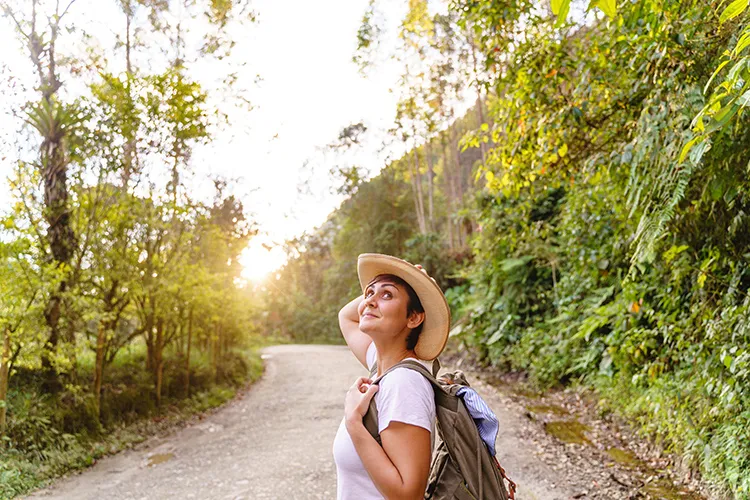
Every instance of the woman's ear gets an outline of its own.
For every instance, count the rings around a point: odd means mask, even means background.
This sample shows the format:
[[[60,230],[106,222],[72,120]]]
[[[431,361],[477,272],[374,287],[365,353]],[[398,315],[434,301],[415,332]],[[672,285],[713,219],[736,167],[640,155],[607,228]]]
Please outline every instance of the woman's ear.
[[[424,311],[420,313],[418,312],[413,312],[410,316],[407,321],[407,326],[411,329],[413,329],[420,325],[424,321],[425,315]]]

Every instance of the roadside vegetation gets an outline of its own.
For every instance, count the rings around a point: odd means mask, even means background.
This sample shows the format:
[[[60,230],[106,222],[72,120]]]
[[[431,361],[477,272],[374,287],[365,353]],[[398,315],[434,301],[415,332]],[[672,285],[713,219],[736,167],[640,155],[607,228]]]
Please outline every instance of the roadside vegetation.
[[[403,19],[387,20],[374,0],[364,14],[356,59],[367,73],[385,56],[404,65],[393,139],[407,151],[372,177],[350,164],[335,170],[340,190],[349,196],[324,225],[289,244],[295,258],[282,270],[269,298],[274,310],[284,311],[269,322],[269,328],[298,341],[315,337],[335,340],[335,311],[357,293],[356,256],[362,252],[384,252],[424,265],[442,285],[453,308],[453,336],[472,349],[487,366],[526,371],[539,388],[582,384],[599,392],[601,409],[624,417],[665,450],[677,454],[687,472],[700,474],[721,495],[750,498],[750,253],[750,187],[746,107],[749,86],[747,2],[675,0],[599,1],[452,1],[448,3],[409,0]],[[366,122],[343,129],[337,147],[355,148],[367,132]],[[459,111],[457,95],[475,101],[474,107]],[[316,325],[317,331],[297,328],[300,323]]]
[[[261,372],[256,348],[271,337],[290,342],[340,342],[335,313],[357,293],[356,256],[364,252],[386,252],[423,265],[443,287],[453,310],[453,337],[490,367],[526,373],[538,388],[579,385],[596,390],[602,411],[622,416],[725,496],[750,498],[750,137],[745,109],[750,101],[750,15],[747,0],[590,0],[405,1],[401,19],[387,19],[377,0],[366,4],[353,58],[366,76],[386,58],[401,67],[394,121],[385,148],[401,151],[374,174],[341,160],[330,172],[334,190],[346,199],[322,226],[286,243],[290,261],[261,287],[243,286],[239,256],[257,229],[226,179],[201,179],[214,188],[211,201],[196,198],[193,149],[212,140],[229,121],[229,108],[248,110],[248,102],[233,66],[231,33],[255,23],[251,1],[111,1],[120,20],[113,39],[97,39],[92,26],[74,22],[78,1],[0,1],[4,22],[14,29],[27,65],[25,78],[2,73],[2,92],[8,112],[25,122],[1,152],[13,161],[12,205],[0,214],[0,496],[16,496],[55,476],[134,443],[166,424],[222,403]],[[368,140],[368,122],[346,125],[329,147],[344,159]],[[210,90],[200,77],[208,66],[217,78]]]
[[[226,119],[227,106],[247,106],[224,61],[232,46],[226,30],[254,23],[254,14],[245,2],[147,2],[120,0],[104,5],[116,15],[115,39],[99,38],[96,26],[81,22],[80,1],[0,1],[3,24],[15,30],[18,43],[12,49],[25,56],[27,65],[13,74],[2,72],[4,111],[23,120],[23,128],[5,135],[13,141],[2,144],[2,161],[14,161],[10,185],[12,204],[0,216],[0,498],[20,495],[65,472],[89,465],[100,457],[131,445],[166,427],[231,399],[235,392],[260,376],[262,368],[258,350],[264,341],[260,334],[258,296],[241,278],[240,254],[257,231],[227,180],[218,178],[194,179],[193,147],[211,141]],[[195,76],[196,65],[213,63],[221,84],[210,93]],[[213,187],[206,201],[189,188],[197,182]],[[163,49],[157,54],[148,48],[157,45]],[[221,92],[221,104],[212,98]]]

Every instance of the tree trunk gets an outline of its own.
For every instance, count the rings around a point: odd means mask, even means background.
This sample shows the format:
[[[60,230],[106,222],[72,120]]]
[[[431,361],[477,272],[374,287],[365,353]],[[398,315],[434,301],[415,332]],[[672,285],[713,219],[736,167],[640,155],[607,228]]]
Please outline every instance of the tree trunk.
[[[455,163],[454,174],[454,178],[455,194],[457,202],[457,207],[461,205],[465,191],[463,170],[461,164],[460,153],[458,147],[458,139],[456,135],[455,127],[451,127],[451,137],[450,142],[453,159]],[[463,249],[465,245],[465,241],[463,235],[462,224],[456,220],[457,238],[459,249]]]
[[[219,333],[219,326],[218,321],[214,327],[214,331],[212,337],[211,347],[212,369],[213,377],[213,381],[215,384],[217,379],[218,363],[217,348]]]
[[[61,85],[56,69],[56,56],[55,49],[61,16],[59,12],[55,12],[55,22],[51,23],[49,37],[45,44],[46,34],[41,35],[36,32],[37,1],[32,1],[32,28],[29,34],[29,42],[30,56],[37,70],[44,111],[40,111],[52,121],[45,135],[41,136],[40,157],[41,176],[44,186],[44,217],[47,224],[47,237],[54,262],[58,268],[67,268],[70,263],[75,243],[75,238],[71,225],[68,204],[67,173],[68,160],[64,145],[68,128],[60,122],[56,111],[59,106],[55,97]],[[63,277],[56,290],[51,293],[45,311],[45,319],[49,333],[42,356],[42,365],[45,376],[45,387],[51,392],[55,392],[62,388],[52,360],[60,339],[60,321],[63,297],[68,287],[67,278]]]
[[[418,223],[420,234],[426,234],[427,230],[426,226],[422,188],[421,183],[421,177],[417,146],[415,144],[412,150],[413,154],[413,171],[412,180],[414,189]]]
[[[485,122],[481,92],[477,89],[477,99],[476,108],[477,116],[479,123],[480,128]],[[482,138],[480,141],[480,148],[482,163],[482,165],[485,165],[486,161],[487,145]],[[471,172],[468,173],[471,174]]]
[[[474,85],[476,86],[477,96],[477,102],[476,109],[479,122],[478,126],[480,127],[484,122],[484,118],[482,104],[481,88],[479,83],[478,62],[476,46],[470,29],[467,31],[469,38],[474,75]],[[485,165],[486,157],[486,144],[482,141],[480,141],[480,148],[482,163],[482,165]]]
[[[192,305],[189,312],[188,323],[187,340],[185,360],[185,370],[184,389],[186,397],[190,397],[190,362],[191,348],[193,325],[193,310]]]
[[[126,66],[126,72],[128,97],[132,102],[132,81],[133,73],[131,59],[131,51],[132,47],[131,40],[131,27],[133,12],[130,0],[123,2],[123,7],[126,17],[126,31],[125,44]],[[124,156],[121,177],[123,192],[127,193],[128,188],[132,173],[136,148],[135,139],[135,133],[131,132],[132,136],[126,138],[126,142],[124,146]]]
[[[145,368],[147,372],[152,372],[153,368],[154,352],[154,339],[153,326],[149,324],[148,320],[144,330],[144,338],[146,345],[147,351],[147,355],[145,361]]]
[[[153,370],[155,395],[157,407],[159,407],[161,403],[162,382],[163,372],[163,359],[164,337],[164,319],[158,319],[156,327],[156,339],[154,346]]]
[[[4,335],[2,353],[0,353],[0,438],[4,435],[6,427],[7,403],[7,397],[9,377],[10,354],[10,336],[11,332],[10,328],[6,324]]]
[[[415,177],[416,176],[412,175],[412,180],[411,184],[414,203],[415,207],[415,211],[417,218],[418,225],[420,229],[420,234],[422,231],[422,219],[420,215],[420,209]]]
[[[427,173],[428,175],[428,225],[429,231],[435,231],[434,214],[434,168],[430,142],[428,139],[425,144],[426,158],[428,169]]]
[[[68,194],[66,185],[67,173],[61,159],[49,159],[46,165],[53,165],[44,169],[45,187],[45,218],[48,223],[47,235],[52,255],[59,268],[66,265],[71,261],[73,235],[69,220],[69,213],[67,207]],[[61,329],[60,320],[63,302],[63,298],[68,286],[67,280],[63,278],[57,287],[51,294],[44,313],[45,319],[49,332],[42,358],[42,365],[45,376],[45,388],[51,392],[57,392],[61,387],[57,373],[52,360],[59,344]],[[62,155],[60,143],[56,145],[49,145],[50,156]]]
[[[449,247],[452,252],[455,248],[453,218],[456,204],[455,203],[455,188],[451,171],[449,164],[449,159],[446,150],[446,143],[443,138],[442,145],[443,175],[445,179],[447,190],[448,211],[447,218],[447,223]]]
[[[144,333],[144,338],[147,347],[146,370],[153,373],[154,365],[155,343],[155,311],[156,305],[152,299],[148,298],[147,297],[145,301],[147,310],[146,315]]]
[[[105,347],[105,335],[106,329],[103,324],[99,326],[97,337],[95,369],[93,386],[97,416],[99,419],[101,416],[101,389],[102,385]]]

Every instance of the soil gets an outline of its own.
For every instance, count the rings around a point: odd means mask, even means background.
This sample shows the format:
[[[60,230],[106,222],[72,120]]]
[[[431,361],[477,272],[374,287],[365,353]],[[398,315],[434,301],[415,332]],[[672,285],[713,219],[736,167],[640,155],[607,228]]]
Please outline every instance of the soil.
[[[135,448],[104,459],[82,473],[62,479],[50,487],[36,492],[28,498],[81,499],[332,499],[336,497],[336,474],[331,445],[343,414],[344,393],[357,377],[367,374],[346,347],[287,345],[265,348],[266,371],[262,379],[223,408],[169,434],[147,440]],[[528,392],[516,379],[465,369],[473,385],[497,414],[502,429],[497,441],[498,458],[508,474],[518,485],[517,500],[558,499],[701,498],[695,484],[680,484],[667,459],[661,458],[644,441],[637,439],[631,431],[596,415],[594,400],[574,391],[559,391],[541,395]],[[463,359],[452,359],[454,367],[465,364]]]
[[[554,470],[558,485],[564,488],[569,496],[558,498],[604,499],[675,499],[696,500],[722,497],[709,494],[711,488],[690,472],[681,471],[678,459],[642,437],[625,422],[613,415],[603,413],[594,394],[584,388],[555,389],[537,393],[525,380],[523,374],[504,373],[488,368],[479,368],[472,358],[452,352],[447,362],[466,372],[493,409],[504,408],[513,420],[512,424],[500,433],[512,432],[515,440],[522,442],[528,451]],[[523,482],[526,477],[519,477],[519,482]]]

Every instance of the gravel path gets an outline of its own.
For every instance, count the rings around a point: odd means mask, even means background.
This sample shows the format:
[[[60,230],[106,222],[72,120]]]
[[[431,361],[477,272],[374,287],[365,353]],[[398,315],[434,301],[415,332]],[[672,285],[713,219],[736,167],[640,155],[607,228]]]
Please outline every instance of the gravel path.
[[[265,349],[266,373],[246,394],[197,424],[181,429],[166,437],[150,440],[136,448],[102,460],[81,474],[64,479],[47,489],[36,492],[29,498],[90,499],[290,499],[334,499],[336,494],[336,480],[332,452],[332,443],[343,412],[343,403],[346,390],[356,378],[367,374],[346,347],[329,346],[284,345]],[[503,428],[498,441],[498,457],[508,473],[519,485],[518,500],[571,499],[576,494],[555,481],[556,473],[532,452],[536,447],[520,435],[524,417],[500,394],[483,383],[477,386],[497,414]]]

